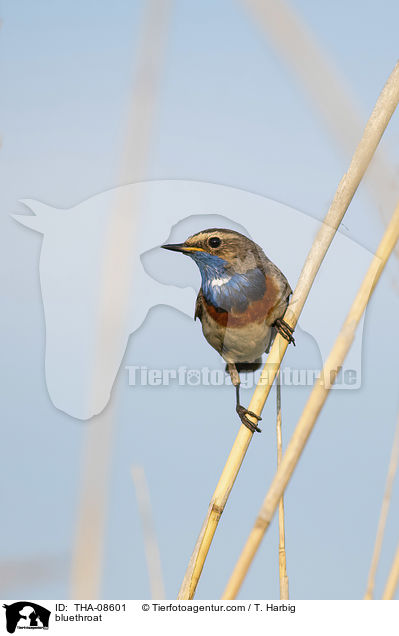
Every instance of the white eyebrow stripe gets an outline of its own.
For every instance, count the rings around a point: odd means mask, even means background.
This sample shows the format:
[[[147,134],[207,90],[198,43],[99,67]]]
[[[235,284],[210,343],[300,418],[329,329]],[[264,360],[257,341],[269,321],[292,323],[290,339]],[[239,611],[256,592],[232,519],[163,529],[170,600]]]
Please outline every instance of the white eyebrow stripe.
[[[225,277],[223,278],[216,278],[211,281],[211,286],[214,287],[219,287],[229,282],[230,281],[230,277]]]

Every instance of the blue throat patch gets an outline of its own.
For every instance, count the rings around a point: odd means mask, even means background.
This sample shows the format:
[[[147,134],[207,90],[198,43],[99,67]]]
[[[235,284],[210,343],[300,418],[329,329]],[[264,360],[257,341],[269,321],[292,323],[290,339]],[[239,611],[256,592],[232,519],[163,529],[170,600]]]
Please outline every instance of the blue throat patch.
[[[202,290],[205,300],[217,309],[228,311],[244,312],[248,307],[249,303],[261,299],[264,295],[266,288],[265,274],[258,268],[248,270],[245,274],[231,273],[231,266],[226,261],[215,255],[204,252],[194,252],[188,255],[195,261],[199,268],[202,280]]]

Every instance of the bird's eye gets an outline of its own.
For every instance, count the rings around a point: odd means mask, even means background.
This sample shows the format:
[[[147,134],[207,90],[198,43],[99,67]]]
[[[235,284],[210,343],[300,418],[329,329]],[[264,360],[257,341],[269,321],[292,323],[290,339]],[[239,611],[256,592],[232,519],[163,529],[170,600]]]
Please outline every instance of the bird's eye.
[[[215,236],[216,237],[211,237],[208,242],[210,247],[215,248],[219,247],[221,243],[221,239],[220,238]]]

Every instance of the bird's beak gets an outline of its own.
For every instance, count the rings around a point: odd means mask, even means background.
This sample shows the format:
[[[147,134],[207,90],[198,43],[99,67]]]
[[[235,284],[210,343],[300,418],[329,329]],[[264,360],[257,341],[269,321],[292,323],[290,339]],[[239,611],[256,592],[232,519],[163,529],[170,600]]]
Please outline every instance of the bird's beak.
[[[186,246],[183,242],[182,244],[172,244],[162,245],[161,247],[164,249],[185,253],[189,253],[188,254],[192,252],[197,251],[203,252],[204,250],[202,248],[190,246]]]
[[[184,250],[184,244],[167,244],[160,246],[164,249],[170,250],[173,251],[183,252]]]

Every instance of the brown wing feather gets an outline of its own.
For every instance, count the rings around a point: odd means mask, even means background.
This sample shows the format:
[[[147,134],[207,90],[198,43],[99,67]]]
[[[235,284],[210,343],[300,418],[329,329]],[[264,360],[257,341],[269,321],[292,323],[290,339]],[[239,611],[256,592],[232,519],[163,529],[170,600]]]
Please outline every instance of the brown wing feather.
[[[203,297],[201,289],[200,288],[196,301],[194,317],[195,321],[198,317],[202,322],[203,306]]]

